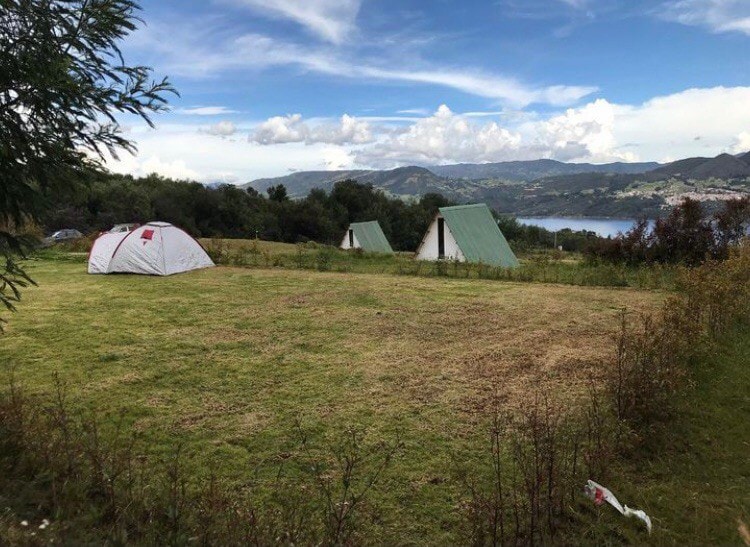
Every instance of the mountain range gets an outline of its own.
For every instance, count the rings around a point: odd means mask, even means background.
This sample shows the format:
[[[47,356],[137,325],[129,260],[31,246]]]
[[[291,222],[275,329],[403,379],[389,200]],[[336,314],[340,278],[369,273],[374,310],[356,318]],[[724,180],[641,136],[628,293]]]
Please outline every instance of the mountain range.
[[[652,162],[595,164],[583,163],[566,163],[548,159],[480,164],[461,164],[424,167],[412,166],[381,170],[304,171],[274,178],[257,179],[245,185],[262,192],[274,185],[283,184],[291,197],[303,197],[315,188],[330,190],[337,181],[351,179],[370,184],[392,195],[410,198],[433,192],[440,193],[458,202],[484,201],[500,211],[522,215],[609,216],[614,217],[657,216],[685,195],[712,202],[742,195],[750,195],[750,152],[738,155],[722,154],[713,158],[689,158],[665,164]]]
[[[497,179],[509,182],[527,182],[547,177],[587,173],[617,173],[628,174],[643,173],[657,168],[661,165],[655,162],[641,163],[625,163],[619,162],[599,165],[587,163],[567,163],[546,159],[526,161],[516,161],[480,164],[461,164],[424,167],[412,166],[386,170],[301,171],[280,177],[258,179],[246,184],[260,191],[265,191],[268,187],[279,184],[284,184],[291,195],[301,198],[314,188],[328,189],[341,180],[352,179],[384,189],[394,186],[403,189],[417,188],[421,185],[430,186],[436,189],[417,191],[417,195],[449,186],[459,186],[466,183],[456,181]],[[409,192],[396,191],[396,195]]]
[[[575,163],[565,163],[548,159],[529,161],[513,161],[496,163],[474,164],[463,164],[436,166],[427,167],[428,169],[439,176],[468,179],[486,179],[495,178],[513,181],[528,181],[546,177],[575,174],[599,172],[629,174],[641,173],[658,168],[660,164],[655,162],[637,163],[625,163],[621,162],[605,164]]]
[[[737,156],[724,153],[714,158],[695,157],[673,162],[650,171],[652,175],[678,177],[687,180],[734,179],[750,177],[750,152]]]

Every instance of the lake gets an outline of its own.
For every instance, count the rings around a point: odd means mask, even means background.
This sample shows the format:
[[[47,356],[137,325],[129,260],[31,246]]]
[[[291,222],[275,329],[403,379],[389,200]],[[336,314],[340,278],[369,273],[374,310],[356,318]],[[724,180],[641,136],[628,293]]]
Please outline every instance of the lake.
[[[594,232],[599,235],[604,237],[617,235],[617,233],[628,231],[635,223],[635,219],[615,219],[585,218],[544,217],[540,218],[517,218],[520,223],[528,225],[538,226],[554,232],[566,228],[576,231],[584,230]]]

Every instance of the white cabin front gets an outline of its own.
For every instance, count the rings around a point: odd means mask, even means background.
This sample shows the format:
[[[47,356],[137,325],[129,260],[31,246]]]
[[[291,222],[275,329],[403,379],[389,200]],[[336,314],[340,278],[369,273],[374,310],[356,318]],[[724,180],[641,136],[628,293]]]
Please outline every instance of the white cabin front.
[[[356,236],[353,229],[350,226],[345,234],[343,239],[339,247],[344,250],[355,249],[360,249],[361,245]]]
[[[416,258],[418,260],[434,261],[443,259],[448,260],[456,260],[462,262],[466,260],[463,254],[442,215],[438,214],[433,221],[427,231],[417,251]]]

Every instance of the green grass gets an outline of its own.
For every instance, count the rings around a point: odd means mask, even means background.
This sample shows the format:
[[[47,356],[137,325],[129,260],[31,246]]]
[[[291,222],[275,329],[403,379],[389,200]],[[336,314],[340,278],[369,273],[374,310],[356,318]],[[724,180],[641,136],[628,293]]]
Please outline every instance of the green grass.
[[[687,393],[674,422],[657,445],[658,449],[635,468],[628,470],[628,478],[633,481],[623,490],[623,498],[636,500],[653,516],[655,529],[652,543],[666,545],[709,544],[722,545],[739,544],[738,518],[750,527],[750,329],[745,328],[724,339],[692,369],[696,388]]]
[[[498,268],[485,265],[461,263],[453,261],[441,262],[415,261],[412,253],[398,253],[391,255],[345,251],[311,242],[297,245],[256,240],[235,240],[203,239],[202,242],[217,263],[249,267],[297,269],[311,269],[325,271],[400,275],[529,282],[555,283],[585,286],[609,286],[654,289],[668,289],[672,287],[675,268],[658,266],[631,267],[609,264],[587,264],[579,254],[535,250],[518,255],[522,266],[515,269]]]
[[[372,497],[384,516],[371,530],[386,542],[433,544],[454,542],[459,492],[451,477],[455,454],[483,450],[477,440],[478,418],[489,394],[496,390],[510,408],[522,406],[534,390],[548,390],[564,400],[574,401],[586,391],[589,377],[610,358],[620,308],[646,312],[663,298],[660,294],[638,290],[300,270],[220,267],[166,278],[122,275],[89,276],[81,256],[63,255],[64,260],[44,258],[26,265],[40,287],[26,291],[18,313],[12,316],[0,350],[0,361],[13,366],[24,388],[44,402],[50,398],[54,373],[65,381],[69,401],[78,409],[96,409],[110,424],[121,418],[156,454],[166,454],[181,444],[195,474],[215,473],[224,481],[241,485],[260,468],[262,476],[271,475],[286,454],[297,451],[293,425],[298,416],[318,444],[351,427],[364,429],[372,442],[401,435],[405,449]]]
[[[27,290],[0,346],[0,362],[13,367],[24,388],[43,404],[51,399],[54,374],[65,382],[68,399],[76,409],[95,409],[108,425],[121,420],[156,454],[165,455],[182,445],[192,474],[215,474],[224,482],[242,486],[257,474],[265,485],[282,461],[299,450],[293,426],[297,417],[320,447],[351,426],[365,431],[370,442],[401,436],[405,448],[371,496],[380,517],[366,526],[369,533],[384,543],[448,544],[457,542],[458,501],[464,493],[452,479],[456,456],[483,454],[481,412],[489,393],[496,391],[508,407],[523,407],[532,392],[546,390],[573,405],[585,393],[588,381],[611,357],[620,308],[647,312],[664,299],[661,293],[623,288],[581,287],[532,283],[309,270],[220,267],[167,278],[135,276],[90,276],[85,273],[85,255],[47,252],[26,265],[40,287]],[[607,484],[624,503],[645,510],[654,520],[654,534],[647,538],[636,522],[624,520],[607,506],[596,509],[584,505],[587,515],[563,537],[571,543],[738,544],[738,518],[750,526],[750,335],[746,328],[724,339],[692,366],[694,386],[677,401],[675,420],[630,461],[613,464]],[[277,244],[276,253],[297,253],[297,247]]]
[[[676,402],[675,415],[666,428],[656,432],[642,444],[642,451],[614,461],[604,486],[609,487],[623,504],[646,511],[653,521],[653,534],[646,537],[643,525],[635,519],[625,519],[607,504],[594,509],[593,525],[570,530],[567,542],[578,544],[616,545],[620,544],[667,545],[743,545],[738,529],[740,521],[750,528],[750,328],[745,327],[724,338],[712,351],[693,364],[691,377],[695,386],[685,391]]]

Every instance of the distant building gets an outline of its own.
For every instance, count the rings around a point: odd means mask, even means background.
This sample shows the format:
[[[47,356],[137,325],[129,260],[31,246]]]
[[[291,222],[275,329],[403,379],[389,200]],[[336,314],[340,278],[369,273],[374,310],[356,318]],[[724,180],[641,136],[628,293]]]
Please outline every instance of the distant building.
[[[416,253],[416,259],[434,261],[443,259],[477,263],[503,267],[517,267],[519,262],[499,228],[488,207],[484,204],[441,207],[430,225]]]
[[[393,254],[393,250],[384,233],[378,221],[352,223],[347,230],[341,243],[340,248],[345,250],[352,249],[361,249],[367,252]]]

